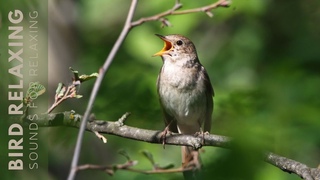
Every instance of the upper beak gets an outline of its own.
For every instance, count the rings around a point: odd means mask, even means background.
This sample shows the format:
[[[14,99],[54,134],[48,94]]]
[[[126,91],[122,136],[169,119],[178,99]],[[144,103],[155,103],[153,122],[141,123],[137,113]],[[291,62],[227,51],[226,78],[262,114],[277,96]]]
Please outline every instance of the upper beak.
[[[163,49],[153,55],[154,56],[160,56],[164,54],[169,51],[173,47],[171,42],[164,36],[158,34],[154,34],[163,40],[164,42],[164,47],[162,48]]]

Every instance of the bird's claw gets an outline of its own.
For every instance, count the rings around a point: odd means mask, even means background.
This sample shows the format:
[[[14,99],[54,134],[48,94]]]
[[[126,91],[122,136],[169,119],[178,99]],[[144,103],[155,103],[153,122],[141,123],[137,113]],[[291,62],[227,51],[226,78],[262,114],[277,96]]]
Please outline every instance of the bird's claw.
[[[201,136],[201,140],[202,138],[201,143],[203,146],[204,144],[204,138],[205,140],[204,136],[207,135],[211,134],[208,132],[209,131],[203,132],[201,129],[200,132],[196,132],[195,135],[197,138],[200,134]]]
[[[164,149],[165,149],[166,137],[166,136],[168,133],[171,134],[173,133],[170,131],[169,132],[169,127],[167,126],[161,133],[160,139],[162,140],[162,144]]]

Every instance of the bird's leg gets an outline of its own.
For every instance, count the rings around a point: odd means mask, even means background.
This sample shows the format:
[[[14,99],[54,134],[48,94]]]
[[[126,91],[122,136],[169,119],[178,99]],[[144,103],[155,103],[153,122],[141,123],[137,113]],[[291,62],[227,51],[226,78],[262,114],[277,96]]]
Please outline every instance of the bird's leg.
[[[208,131],[204,132],[202,129],[202,127],[200,127],[200,131],[195,133],[195,136],[197,136],[201,135],[202,136],[201,145],[204,145],[204,140],[205,140],[204,136],[209,134],[209,132]]]
[[[161,138],[159,139],[162,139],[162,143],[164,150],[165,148],[166,134],[167,134],[169,130],[169,126],[164,127],[166,128],[161,132]]]
[[[171,131],[169,131],[169,127],[172,121],[169,123],[168,124],[165,128],[161,133],[161,135],[160,139],[162,139],[162,143],[164,150],[165,148],[166,136],[168,133],[171,134]]]

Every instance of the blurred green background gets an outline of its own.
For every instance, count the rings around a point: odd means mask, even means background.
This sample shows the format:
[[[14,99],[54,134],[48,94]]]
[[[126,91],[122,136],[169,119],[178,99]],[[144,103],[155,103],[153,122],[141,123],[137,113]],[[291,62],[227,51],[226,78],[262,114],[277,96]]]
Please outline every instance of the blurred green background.
[[[156,79],[162,63],[160,57],[150,57],[162,48],[163,42],[153,34],[181,34],[190,38],[196,46],[200,60],[207,70],[215,90],[215,106],[211,133],[235,137],[236,143],[234,151],[213,147],[205,147],[201,156],[204,166],[204,179],[249,180],[285,180],[300,179],[296,175],[286,173],[260,160],[260,150],[265,149],[306,164],[311,167],[318,166],[320,159],[320,28],[320,1],[316,0],[301,1],[297,0],[286,1],[268,0],[261,1],[253,0],[240,1],[234,0],[229,8],[220,8],[213,10],[214,17],[210,18],[204,13],[171,16],[167,17],[173,26],[161,28],[161,22],[149,22],[135,28],[130,32],[122,45],[105,77],[94,106],[93,112],[98,119],[115,121],[126,112],[133,113],[125,123],[131,126],[148,129],[162,130],[164,125],[156,91]],[[71,66],[82,73],[88,74],[97,71],[101,67],[122,29],[130,3],[126,0],[65,1],[57,0],[49,0],[48,15],[49,68],[48,88],[49,104],[52,103],[56,85],[60,82],[66,83],[71,82],[72,73],[67,69]],[[126,159],[116,152],[122,148],[130,155],[131,159],[140,161],[136,168],[148,170],[152,168],[147,159],[142,156],[141,150],[150,150],[159,166],[174,163],[177,168],[180,164],[180,147],[155,145],[107,135],[108,143],[104,144],[91,133],[86,132],[80,159],[80,165],[88,163],[106,165],[124,163]],[[17,179],[66,179],[69,169],[78,130],[73,128],[60,127],[42,129],[47,136],[41,139],[48,150],[48,170],[44,169],[41,176],[30,173],[17,174]],[[77,179],[182,179],[181,173],[148,175],[118,170],[113,177],[99,171],[83,171],[77,174]],[[139,1],[134,20],[165,11],[173,6],[175,1],[171,0]],[[80,92],[84,98],[66,102],[56,109],[56,112],[74,110],[80,114],[84,112],[94,81],[81,85]],[[213,1],[181,1],[184,10],[214,3]],[[2,28],[6,27],[6,14],[1,13]],[[1,79],[6,79],[7,71],[1,71]],[[5,60],[1,59],[1,68],[6,67]],[[10,4],[2,7],[4,0],[0,0],[2,8],[10,8]],[[7,53],[5,48],[1,48],[1,54]]]

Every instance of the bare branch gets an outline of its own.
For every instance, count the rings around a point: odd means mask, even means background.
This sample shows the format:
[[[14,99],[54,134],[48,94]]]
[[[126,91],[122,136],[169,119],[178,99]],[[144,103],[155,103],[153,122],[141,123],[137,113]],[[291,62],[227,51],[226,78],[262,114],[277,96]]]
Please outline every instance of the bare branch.
[[[210,11],[216,8],[221,7],[227,7],[230,5],[231,1],[229,0],[220,0],[215,3],[205,6],[197,8],[185,10],[178,11],[176,11],[182,7],[182,5],[178,0],[171,9],[166,11],[149,17],[145,17],[131,23],[131,26],[134,27],[142,24],[149,21],[159,21],[165,26],[170,26],[170,23],[168,23],[169,21],[164,17],[171,15],[179,15],[195,13],[201,12],[205,12],[209,17],[213,17],[213,15]],[[164,22],[166,22],[166,23],[162,23]]]
[[[90,97],[84,116],[80,129],[78,134],[77,141],[73,156],[71,167],[68,178],[68,180],[73,180],[75,176],[76,170],[75,168],[77,167],[80,154],[83,136],[85,129],[86,124],[89,117],[96,97],[101,85],[103,79],[117,52],[125,38],[130,30],[131,26],[130,25],[137,3],[138,0],[132,0],[130,7],[124,27],[120,35],[114,45],[105,62],[103,66],[99,71],[99,75],[95,83],[92,91]]]
[[[210,5],[201,7],[200,8],[196,8],[187,10],[177,11],[171,14],[174,15],[178,15],[194,13],[200,12],[204,12],[206,13],[218,7],[229,7],[229,6],[231,2],[230,0],[219,0],[219,1]],[[211,17],[213,16],[208,15]]]
[[[306,165],[290,159],[283,157],[280,156],[273,153],[267,153],[265,159],[265,161],[281,169],[286,172],[290,173],[294,173],[301,177],[302,179],[309,180],[315,180],[320,179],[320,172],[318,168],[310,168],[306,166]],[[192,170],[192,167],[186,168],[178,167],[180,168],[168,169],[159,169],[145,170],[132,168],[135,164],[136,166],[137,161],[133,161],[129,160],[129,161],[123,164],[116,165],[112,166],[105,166],[90,164],[82,165],[77,168],[78,172],[80,170],[99,170],[104,171],[110,175],[114,174],[115,170],[124,170],[128,171],[141,173],[146,174],[153,174],[170,173],[174,173],[187,171]]]
[[[128,171],[141,173],[146,174],[155,174],[174,173],[188,171],[193,170],[190,168],[183,168],[165,169],[160,169],[144,170],[132,168],[137,162],[138,161],[129,161],[126,163],[112,166],[108,166],[89,164],[81,165],[77,167],[77,171],[84,170],[98,170],[103,171],[110,175],[113,175],[115,172],[115,170],[124,170]]]
[[[150,130],[138,128],[120,124],[116,121],[113,122],[109,121],[99,120],[95,120],[86,123],[86,130],[92,132],[96,131],[102,134],[109,134],[140,141],[151,143],[162,144],[161,137],[161,131]],[[190,135],[186,135],[174,133],[172,134],[168,134],[166,138],[166,144],[169,145],[190,146],[196,149],[205,146],[213,146],[225,148],[232,149],[232,139],[228,137],[224,136],[209,134],[204,135],[204,144],[202,137],[197,137]],[[277,167],[286,172],[296,174],[302,178],[309,180],[316,179],[320,179],[320,169],[316,168],[311,168],[304,164],[285,157],[280,156],[270,152],[266,152],[264,156],[264,160],[269,163]],[[41,114],[38,119],[31,120],[30,117],[26,117],[26,120],[22,123],[27,124],[32,122],[37,123],[39,127],[43,127],[66,126],[72,127],[79,128],[82,116],[74,113],[75,112],[62,112],[64,113]],[[10,122],[17,123],[21,123],[19,116],[14,118],[10,119]],[[92,167],[88,166],[87,168],[89,169]]]
[[[146,22],[151,21],[163,20],[163,17],[170,15],[172,15],[174,12],[182,7],[182,4],[181,4],[177,2],[176,2],[174,6],[173,5],[172,9],[166,11],[149,17],[145,17],[131,23],[131,26],[134,27],[142,24]]]
[[[306,180],[316,180],[320,179],[320,169],[316,168],[311,168],[304,164],[284,157],[282,157],[273,153],[268,153],[265,158],[265,161],[277,167],[286,172],[290,173],[294,173]]]
[[[97,131],[93,131],[93,132],[99,139],[103,141],[103,143],[107,143],[107,139],[102,135],[98,132]]]
[[[118,122],[120,127],[121,126],[123,125],[125,120],[132,114],[128,112],[127,112],[116,122]]]

